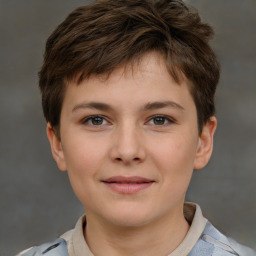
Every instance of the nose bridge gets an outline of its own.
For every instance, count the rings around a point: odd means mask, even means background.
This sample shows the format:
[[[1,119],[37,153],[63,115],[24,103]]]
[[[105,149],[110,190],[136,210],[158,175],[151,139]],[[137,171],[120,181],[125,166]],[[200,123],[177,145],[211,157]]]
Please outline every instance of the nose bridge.
[[[122,161],[126,163],[133,161],[142,161],[145,157],[145,151],[143,147],[142,139],[142,135],[140,131],[140,129],[137,124],[131,121],[127,120],[126,121],[119,125],[116,130],[115,137],[112,150],[112,156],[115,160]]]

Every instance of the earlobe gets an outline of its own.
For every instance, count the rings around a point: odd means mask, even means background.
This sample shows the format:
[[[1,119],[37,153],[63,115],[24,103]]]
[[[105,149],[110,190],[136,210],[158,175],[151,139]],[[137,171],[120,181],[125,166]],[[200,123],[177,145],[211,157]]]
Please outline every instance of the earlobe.
[[[197,151],[195,160],[194,165],[194,169],[199,169],[203,168],[207,164],[210,159],[212,153],[213,147],[213,139],[214,135],[217,125],[217,120],[215,116],[214,116],[209,119],[209,120],[204,126],[201,134],[199,139]]]
[[[62,146],[61,141],[54,130],[50,123],[47,123],[47,136],[49,140],[53,157],[55,160],[57,164],[59,169],[62,171],[66,171],[66,165],[63,150]]]

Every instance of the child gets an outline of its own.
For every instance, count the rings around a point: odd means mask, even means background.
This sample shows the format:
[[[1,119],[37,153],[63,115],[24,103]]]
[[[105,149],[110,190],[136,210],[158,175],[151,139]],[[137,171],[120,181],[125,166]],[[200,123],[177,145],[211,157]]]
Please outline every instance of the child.
[[[181,0],[164,0],[152,2],[147,0],[102,0],[93,4],[75,9],[47,40],[44,63],[40,72],[40,87],[42,94],[43,111],[47,121],[47,133],[51,146],[53,156],[60,170],[67,171],[74,191],[85,208],[85,215],[79,219],[74,229],[64,234],[56,241],[26,250],[19,255],[102,256],[149,255],[187,255],[192,256],[227,255],[256,255],[251,249],[242,246],[220,233],[203,216],[199,206],[193,203],[184,203],[186,192],[194,169],[202,169],[210,159],[213,146],[213,138],[217,123],[215,115],[214,96],[219,77],[219,66],[214,53],[207,42],[213,34],[212,28],[200,20],[198,14],[191,12]]]

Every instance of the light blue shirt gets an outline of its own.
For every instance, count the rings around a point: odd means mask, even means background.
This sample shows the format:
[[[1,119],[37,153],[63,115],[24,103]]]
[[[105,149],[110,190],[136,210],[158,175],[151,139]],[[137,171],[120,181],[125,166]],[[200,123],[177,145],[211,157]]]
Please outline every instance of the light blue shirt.
[[[201,236],[191,251],[187,256],[233,256],[256,256],[256,252],[249,248],[241,245],[229,238],[228,238],[221,233],[208,221],[204,230]],[[67,242],[63,239],[59,238],[52,243],[47,243],[40,246],[34,247],[27,251],[19,255],[26,256],[69,256],[67,248]]]
[[[168,256],[174,255],[183,256],[249,256],[256,256],[256,252],[251,249],[240,244],[224,235],[213,226],[208,220],[203,217],[200,207],[196,204],[192,203],[184,203],[184,217],[190,222],[191,226],[185,239],[175,251]],[[79,247],[79,250],[73,253],[80,255],[92,255],[92,254],[84,238],[83,233],[84,225],[86,222],[86,216],[82,216],[78,221],[74,229],[66,233],[60,238],[51,243],[47,243],[40,246],[36,246],[20,253],[18,256],[69,256],[68,250],[70,242],[75,250]],[[66,237],[65,235],[69,233]]]

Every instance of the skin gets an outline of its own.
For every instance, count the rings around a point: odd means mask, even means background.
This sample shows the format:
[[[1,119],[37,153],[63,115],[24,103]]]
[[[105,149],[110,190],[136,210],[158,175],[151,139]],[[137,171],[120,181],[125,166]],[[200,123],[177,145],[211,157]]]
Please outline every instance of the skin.
[[[188,88],[188,82],[185,77],[180,84],[176,83],[168,73],[162,57],[156,53],[150,53],[144,56],[136,68],[129,67],[116,69],[106,80],[99,77],[92,77],[78,85],[74,82],[68,84],[63,103],[60,122],[60,140],[49,123],[47,127],[47,133],[51,146],[53,156],[60,170],[67,170],[71,184],[77,196],[83,204],[86,212],[87,225],[84,231],[86,241],[94,255],[166,255],[170,253],[182,242],[189,228],[188,224],[183,215],[183,207],[185,194],[189,184],[193,170],[203,168],[207,163],[212,153],[213,137],[217,122],[215,117],[211,117],[203,128],[202,134],[198,136],[197,115],[195,104]],[[124,177],[139,176],[152,181],[150,186],[135,193],[121,193],[110,188],[104,181],[112,176],[120,176]],[[102,103],[92,105],[91,102]],[[151,104],[157,102],[166,104]]]

